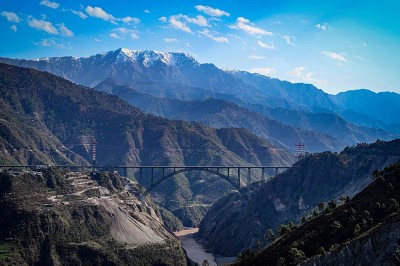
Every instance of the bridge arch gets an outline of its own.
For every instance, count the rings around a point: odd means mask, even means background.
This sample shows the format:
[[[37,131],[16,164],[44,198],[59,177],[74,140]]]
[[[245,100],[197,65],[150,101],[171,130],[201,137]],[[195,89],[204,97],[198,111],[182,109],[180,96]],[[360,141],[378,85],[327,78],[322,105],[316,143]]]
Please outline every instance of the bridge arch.
[[[157,181],[151,184],[152,185],[148,188],[147,188],[144,194],[145,195],[149,194],[153,189],[166,180],[180,173],[195,171],[206,172],[211,173],[220,177],[230,183],[233,187],[239,191],[240,191],[240,183],[236,183],[227,175],[223,174],[218,171],[208,168],[200,167],[198,168],[192,167],[190,168],[183,168],[167,174]],[[228,167],[225,169],[229,169]]]

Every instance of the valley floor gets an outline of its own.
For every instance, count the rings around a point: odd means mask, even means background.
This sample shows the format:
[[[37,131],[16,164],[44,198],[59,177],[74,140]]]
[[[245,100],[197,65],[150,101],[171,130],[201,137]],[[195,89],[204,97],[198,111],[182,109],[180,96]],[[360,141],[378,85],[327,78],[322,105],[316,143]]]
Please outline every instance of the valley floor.
[[[197,242],[193,237],[194,234],[198,232],[199,228],[187,228],[187,229],[180,231],[174,233],[181,241],[183,247],[186,251],[189,258],[196,263],[202,266],[203,261],[206,260],[208,261],[210,266],[220,266],[225,265],[232,262],[237,258],[233,257],[220,257],[210,253],[207,253],[201,243]]]

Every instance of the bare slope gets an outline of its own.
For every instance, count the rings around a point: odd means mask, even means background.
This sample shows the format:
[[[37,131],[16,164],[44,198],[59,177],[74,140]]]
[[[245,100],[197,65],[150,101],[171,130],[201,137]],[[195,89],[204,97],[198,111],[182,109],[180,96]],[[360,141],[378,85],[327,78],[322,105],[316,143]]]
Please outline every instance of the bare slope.
[[[0,174],[0,208],[1,212],[0,223],[0,243],[3,253],[0,259],[0,264],[39,265],[49,264],[69,265],[73,264],[142,265],[156,264],[179,265],[186,265],[185,257],[177,239],[163,227],[162,221],[158,212],[150,198],[139,199],[141,189],[138,184],[110,173],[98,173],[91,176],[85,174],[73,172],[65,172],[55,169],[46,169],[42,173]]]

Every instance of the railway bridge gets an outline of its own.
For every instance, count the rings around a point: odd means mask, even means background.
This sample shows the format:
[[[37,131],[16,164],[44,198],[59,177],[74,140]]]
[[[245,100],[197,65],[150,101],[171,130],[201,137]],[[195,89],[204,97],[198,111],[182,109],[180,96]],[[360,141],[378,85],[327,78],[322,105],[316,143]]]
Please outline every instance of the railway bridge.
[[[0,169],[6,169],[10,170],[15,169],[25,169],[38,170],[49,167],[54,167],[73,170],[76,171],[118,171],[124,173],[122,174],[129,178],[129,172],[133,172],[133,177],[141,181],[149,178],[150,180],[148,187],[146,187],[146,194],[150,193],[152,190],[166,180],[180,173],[197,171],[210,173],[229,182],[233,187],[239,190],[243,187],[250,185],[255,180],[260,180],[261,182],[265,182],[285,170],[296,167],[298,166],[124,166],[108,165],[102,166],[58,165],[0,165]]]

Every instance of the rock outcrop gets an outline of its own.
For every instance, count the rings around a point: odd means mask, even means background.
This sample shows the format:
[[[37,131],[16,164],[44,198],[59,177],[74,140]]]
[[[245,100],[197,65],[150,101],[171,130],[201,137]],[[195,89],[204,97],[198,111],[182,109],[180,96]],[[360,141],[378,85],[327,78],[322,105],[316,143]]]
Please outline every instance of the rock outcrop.
[[[42,172],[0,173],[0,264],[37,265],[152,265],[156,264],[169,265],[186,265],[186,259],[178,239],[163,227],[163,222],[158,210],[150,198],[142,196],[142,188],[136,183],[113,173],[101,172],[90,174],[74,172],[66,172],[56,169],[47,169]]]

